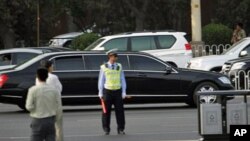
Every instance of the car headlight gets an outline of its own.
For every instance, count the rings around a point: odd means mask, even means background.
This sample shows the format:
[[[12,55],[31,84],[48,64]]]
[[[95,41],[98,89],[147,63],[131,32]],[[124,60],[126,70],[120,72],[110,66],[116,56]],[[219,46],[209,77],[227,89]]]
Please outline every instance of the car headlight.
[[[246,63],[242,62],[238,63],[236,63],[232,65],[231,70],[234,70],[242,68]]]
[[[231,82],[227,77],[224,76],[222,77],[217,78],[223,83],[226,84],[231,84]]]

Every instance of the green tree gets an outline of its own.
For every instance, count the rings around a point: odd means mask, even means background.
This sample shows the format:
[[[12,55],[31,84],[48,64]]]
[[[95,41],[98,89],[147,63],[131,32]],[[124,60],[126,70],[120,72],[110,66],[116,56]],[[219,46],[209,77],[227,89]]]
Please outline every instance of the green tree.
[[[0,3],[0,39],[5,49],[6,48],[12,48],[16,46],[16,41],[21,40],[25,41],[25,46],[34,46],[36,41],[37,14],[37,6],[39,1],[40,9],[40,22],[41,36],[42,40],[47,38],[46,36],[55,26],[58,17],[64,12],[65,12],[65,8],[64,8],[66,0],[1,0]]]
[[[99,38],[99,36],[97,34],[93,33],[86,33],[78,37],[72,41],[72,48],[78,50],[83,50]]]
[[[226,26],[221,24],[216,24],[212,23],[210,24],[209,24],[203,27],[202,32],[202,38],[205,43],[206,44],[211,45],[215,44],[216,45],[224,44],[222,45],[229,44],[230,44],[232,32],[233,32],[232,29],[231,29]]]
[[[234,28],[234,27],[237,22],[240,22],[244,25],[247,32],[248,34],[250,31],[250,26],[247,25],[250,25],[250,15],[248,14],[250,11],[250,0],[229,0],[231,1],[225,0],[221,0],[219,1],[218,1],[215,21],[219,23],[221,23],[228,26],[229,27]]]

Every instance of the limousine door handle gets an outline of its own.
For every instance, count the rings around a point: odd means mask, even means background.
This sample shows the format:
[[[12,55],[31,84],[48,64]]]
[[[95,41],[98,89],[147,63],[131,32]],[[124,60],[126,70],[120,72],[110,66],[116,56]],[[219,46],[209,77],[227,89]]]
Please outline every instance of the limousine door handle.
[[[140,73],[138,74],[137,75],[137,76],[142,77],[146,77],[148,76],[144,73]]]

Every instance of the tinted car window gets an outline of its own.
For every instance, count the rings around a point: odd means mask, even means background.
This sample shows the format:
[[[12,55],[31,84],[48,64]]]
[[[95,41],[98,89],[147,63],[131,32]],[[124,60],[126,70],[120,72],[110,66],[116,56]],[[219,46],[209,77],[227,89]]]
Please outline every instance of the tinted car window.
[[[176,38],[173,36],[169,35],[165,35],[165,37],[163,34],[162,36],[158,36],[158,39],[160,48],[164,49],[168,49],[171,48],[176,41]]]
[[[118,59],[117,62],[120,63],[121,63],[123,70],[129,70],[129,66],[128,62],[127,55],[118,55]]]
[[[17,64],[21,64],[33,58],[39,54],[33,53],[15,53],[14,56],[13,63]]]
[[[6,54],[1,54],[0,57],[0,66],[2,66],[11,65],[12,55],[8,53]]]
[[[248,46],[244,48],[244,51],[247,51],[249,57],[250,53],[250,43]]]
[[[100,69],[100,65],[104,64],[108,60],[106,55],[85,55],[84,57],[85,65],[87,70],[98,70]]]
[[[84,66],[82,56],[70,56],[68,57],[60,57],[55,59],[54,68],[56,70],[83,70],[84,68]]]
[[[103,49],[106,50],[116,49],[120,51],[126,51],[127,49],[127,40],[129,39],[125,38],[116,38],[118,39],[114,39],[109,41],[103,45],[101,45],[105,48]]]
[[[90,45],[85,49],[83,50],[92,50],[93,49],[99,44],[103,41],[105,40],[101,38],[101,39],[96,40],[95,42]]]
[[[85,64],[87,70],[99,70],[101,65],[107,62],[108,60],[107,56],[105,55],[86,55],[85,57],[84,55],[85,62],[86,66]],[[127,57],[126,55],[118,55],[118,60],[117,62],[122,64],[123,70],[128,70],[129,68]]]
[[[154,42],[154,38],[153,36],[149,36],[147,37],[132,37],[131,40],[131,45],[132,51],[137,51],[148,50],[152,50],[156,49],[155,40]]]
[[[131,67],[134,70],[139,70],[154,71],[164,71],[166,68],[166,66],[162,63],[151,58],[143,56],[129,56],[129,59]]]

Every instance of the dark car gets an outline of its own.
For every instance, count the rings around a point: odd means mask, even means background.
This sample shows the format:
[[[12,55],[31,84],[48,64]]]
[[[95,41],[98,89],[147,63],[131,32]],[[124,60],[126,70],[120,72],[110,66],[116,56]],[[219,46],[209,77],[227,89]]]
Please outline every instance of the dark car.
[[[44,53],[55,52],[68,51],[72,51],[72,49],[65,48],[59,47],[29,47],[27,48],[15,48],[0,50],[0,70],[9,69],[10,69],[27,61],[39,55]]]
[[[233,88],[228,78],[222,74],[210,72],[191,70],[176,68],[161,60],[151,55],[144,53],[132,53],[120,52],[118,61],[123,65],[123,69],[126,77],[127,85],[127,94],[133,97],[125,102],[131,103],[144,103],[167,102],[185,102],[191,105],[195,105],[196,96],[194,94],[198,91],[228,90]],[[107,54],[100,52],[59,52],[55,53],[49,53],[41,55],[12,70],[0,72],[0,101],[4,103],[10,103],[19,105],[22,109],[24,107],[27,91],[35,83],[35,74],[36,70],[39,66],[41,60],[49,60],[53,61],[54,68],[54,72],[59,78],[63,86],[62,99],[64,105],[76,105],[99,104],[97,85],[100,65],[107,61]]]
[[[223,67],[222,68],[222,73],[228,76],[232,82],[235,87],[235,88],[240,89],[247,89],[248,85],[245,85],[246,76],[248,76],[249,78],[250,72],[249,74],[250,68],[250,57],[245,57],[241,58],[230,60],[224,63]]]

